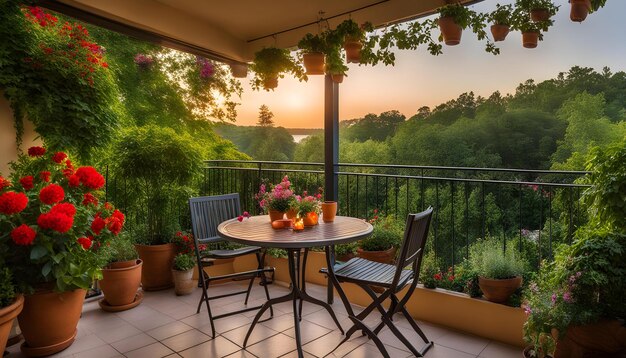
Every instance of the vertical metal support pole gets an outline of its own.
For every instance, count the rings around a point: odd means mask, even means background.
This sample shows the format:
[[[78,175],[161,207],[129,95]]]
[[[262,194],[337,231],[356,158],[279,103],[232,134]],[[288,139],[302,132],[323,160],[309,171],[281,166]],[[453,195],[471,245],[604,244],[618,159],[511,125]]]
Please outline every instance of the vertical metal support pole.
[[[324,136],[325,146],[324,165],[325,187],[324,192],[326,201],[338,201],[338,166],[339,162],[338,155],[338,150],[339,140],[338,133],[339,129],[338,106],[338,99],[339,91],[338,84],[333,81],[330,74],[325,75],[324,114]],[[327,303],[332,304],[334,300],[333,286],[329,278],[327,284]]]

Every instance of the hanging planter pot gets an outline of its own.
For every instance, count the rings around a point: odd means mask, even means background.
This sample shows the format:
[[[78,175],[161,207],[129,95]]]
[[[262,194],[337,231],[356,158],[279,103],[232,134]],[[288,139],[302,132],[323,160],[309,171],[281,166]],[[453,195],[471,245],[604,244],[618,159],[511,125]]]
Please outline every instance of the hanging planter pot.
[[[346,40],[343,46],[346,54],[346,63],[361,63],[361,50],[363,45],[360,41],[352,39],[346,39]]]
[[[334,82],[339,84],[343,82],[344,79],[344,75],[342,74],[332,74],[331,77],[333,81]]]
[[[535,22],[541,22],[548,21],[550,18],[550,11],[546,8],[540,8],[538,9],[532,9],[530,12],[530,16],[532,21]]]
[[[230,66],[231,74],[236,78],[246,78],[247,76],[248,68],[248,64],[234,63],[229,65]]]
[[[504,41],[510,30],[510,26],[509,25],[497,24],[493,24],[490,29],[495,42],[500,41]]]
[[[462,27],[456,23],[452,17],[440,17],[438,20],[438,24],[443,38],[446,45],[451,46],[458,45],[461,40],[462,31]]]
[[[323,53],[319,52],[310,52],[303,54],[303,61],[307,76],[308,75],[321,75],[325,74],[325,57]]]
[[[271,90],[275,89],[278,85],[278,76],[274,77],[270,77],[263,80],[263,88],[266,90]]]
[[[570,12],[570,19],[575,22],[581,22],[585,20],[589,13],[591,9],[591,0],[570,0],[571,7]]]
[[[524,32],[522,33],[522,37],[523,47],[526,48],[536,48],[538,43],[540,33],[538,32]]]

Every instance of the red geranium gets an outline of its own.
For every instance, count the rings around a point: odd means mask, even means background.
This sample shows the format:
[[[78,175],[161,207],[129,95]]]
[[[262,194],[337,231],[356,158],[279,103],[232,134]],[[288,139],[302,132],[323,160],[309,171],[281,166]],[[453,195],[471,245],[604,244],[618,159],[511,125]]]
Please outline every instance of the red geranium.
[[[16,245],[24,245],[22,246],[32,245],[36,236],[36,231],[26,224],[23,224],[12,230],[11,234],[10,234],[13,241]]]
[[[58,152],[53,155],[52,160],[57,163],[60,164],[67,158],[67,154],[63,152]]]
[[[88,250],[92,245],[92,241],[90,238],[86,237],[82,237],[77,239],[77,242],[82,246],[84,250]]]
[[[33,146],[28,149],[28,155],[32,157],[37,157],[42,156],[46,153],[46,149],[42,147],[37,146]]]
[[[54,213],[56,214],[58,213],[66,215],[70,217],[73,217],[76,213],[76,209],[74,205],[70,203],[59,203],[61,204],[57,204],[51,208],[50,213]]]
[[[47,171],[42,171],[41,173],[40,171],[40,176],[41,180],[45,182],[49,182],[50,180],[51,172]]]
[[[28,203],[28,199],[24,193],[17,193],[10,191],[12,192],[7,192],[0,195],[0,213],[7,215],[11,215],[19,213],[27,207]]]
[[[92,231],[95,235],[99,235],[106,225],[105,220],[101,218],[99,214],[94,218],[94,219],[91,225],[91,229]]]
[[[33,181],[34,183],[34,179],[33,176],[26,176],[20,179],[20,183],[25,190],[29,190],[33,188],[34,186]]]
[[[77,169],[75,175],[79,177],[82,184],[87,187],[93,189],[98,189],[105,185],[105,180],[103,176],[94,168],[90,166],[85,166]]]
[[[42,214],[37,218],[37,223],[41,228],[46,229],[50,229],[56,231],[60,233],[65,233],[69,231],[72,227],[74,218],[65,214],[61,212],[54,212],[50,211],[52,212]]]
[[[85,193],[83,197],[83,199],[82,204],[86,206],[90,204],[96,205],[97,206],[99,201],[98,200],[93,194],[89,193]]]
[[[118,235],[121,230],[122,229],[125,217],[124,216],[120,211],[116,209],[112,214],[110,217],[105,220],[107,227],[114,235]]]
[[[11,182],[8,180],[1,176],[0,177],[0,190],[2,190],[7,187],[11,186]]]
[[[50,184],[42,189],[39,195],[39,199],[44,203],[50,205],[61,201],[64,199],[65,193],[63,189],[60,185],[54,184]]]
[[[71,175],[68,179],[68,183],[70,187],[79,187],[80,183],[80,178],[76,175]]]

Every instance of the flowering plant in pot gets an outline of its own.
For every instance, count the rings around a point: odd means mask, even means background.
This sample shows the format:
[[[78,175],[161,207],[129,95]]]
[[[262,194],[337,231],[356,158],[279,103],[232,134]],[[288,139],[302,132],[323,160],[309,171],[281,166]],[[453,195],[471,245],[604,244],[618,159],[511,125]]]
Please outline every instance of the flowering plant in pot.
[[[137,291],[141,282],[141,270],[143,262],[138,258],[138,254],[132,241],[128,235],[126,234],[120,236],[103,249],[104,253],[108,258],[108,264],[102,270],[102,278],[98,283],[105,297],[98,302],[102,310],[115,312],[130,309],[135,307],[141,303],[143,295]]]
[[[373,225],[372,235],[359,241],[359,247],[357,250],[357,256],[373,261],[385,263],[392,263],[395,259],[396,251],[403,238],[404,228],[402,224],[391,216],[378,216],[377,210],[373,210],[375,215],[369,222]]]
[[[299,217],[303,218],[305,226],[313,226],[318,224],[319,215],[321,212],[322,203],[321,205],[322,192],[322,188],[319,188],[317,194],[313,195],[309,195],[306,191],[301,195],[296,195],[295,198],[296,202],[295,206],[297,213]]]
[[[27,155],[23,154],[12,165],[11,182],[0,177],[0,231],[4,233],[0,240],[0,251],[7,267],[11,267],[19,291],[26,293],[24,309],[18,318],[27,344],[23,348],[30,354],[37,354],[48,348],[52,353],[65,348],[73,341],[85,294],[85,290],[91,286],[93,279],[101,278],[101,268],[105,262],[100,249],[121,232],[125,219],[124,215],[110,204],[99,201],[105,179],[94,167],[85,166],[76,168],[65,152],[50,153],[44,147],[30,147]],[[51,337],[46,332],[54,332],[56,337]],[[60,304],[53,308],[47,304]]]
[[[259,191],[255,196],[259,203],[260,208],[266,213],[268,213],[270,217],[270,221],[272,221],[283,219],[284,214],[292,208],[295,204],[295,199],[288,176],[284,176],[280,183],[275,185],[271,185],[268,192],[266,184],[261,184]]]
[[[196,264],[196,256],[194,239],[193,234],[179,231],[175,236],[173,242],[176,245],[178,254],[175,256],[172,267],[172,273],[174,282],[175,292],[178,295],[186,295],[192,293],[195,286],[195,282],[193,279],[193,270]],[[207,250],[208,246],[205,244],[199,244],[198,249],[202,252]]]

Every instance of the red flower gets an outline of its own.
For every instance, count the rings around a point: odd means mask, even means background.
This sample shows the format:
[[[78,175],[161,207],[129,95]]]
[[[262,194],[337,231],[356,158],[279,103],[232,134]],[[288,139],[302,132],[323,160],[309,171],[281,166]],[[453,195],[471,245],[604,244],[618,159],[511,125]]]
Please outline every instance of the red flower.
[[[40,176],[41,180],[45,182],[49,182],[50,180],[51,173],[48,171],[42,171],[41,173],[40,171]]]
[[[442,274],[440,273],[438,273],[433,276],[434,279],[440,281],[438,280],[442,280]]]
[[[99,235],[104,228],[106,224],[104,220],[98,214],[94,219],[91,225],[91,229],[92,231],[95,235]]]
[[[113,208],[113,207],[109,202],[105,202],[104,207],[107,210],[112,210]]]
[[[78,244],[80,244],[83,248],[84,250],[88,250],[92,245],[92,241],[90,238],[86,237],[82,237],[77,239]]]
[[[86,167],[81,167],[77,169],[75,174],[80,178],[80,182],[87,187],[93,189],[98,189],[105,185],[105,180],[103,176],[94,168],[89,166],[84,166]]]
[[[124,216],[119,210],[115,210],[110,217],[105,220],[107,227],[114,235],[118,235],[121,230],[123,226],[124,220]]]
[[[23,246],[32,245],[33,242],[36,236],[36,231],[26,224],[23,224],[12,230],[11,235],[10,233],[12,239],[16,245],[21,245]]]
[[[68,185],[71,187],[79,187],[80,183],[80,179],[76,174],[72,175],[68,178]]]
[[[29,190],[33,188],[34,186],[33,182],[34,180],[33,176],[25,176],[19,180],[20,182],[20,183],[25,190]]]
[[[37,157],[42,156],[45,154],[46,150],[45,148],[37,146],[33,146],[28,149],[28,155],[32,157]]]
[[[57,204],[51,208],[50,213],[52,213],[57,214],[57,213],[66,215],[70,217],[73,217],[76,213],[76,209],[74,205],[70,203],[59,203],[61,204]]]
[[[85,195],[84,193],[82,204],[86,206],[90,204],[94,204],[96,207],[98,204],[98,200],[95,196],[90,193],[86,193]]]
[[[62,212],[54,212],[50,211],[52,212],[42,214],[37,218],[37,223],[41,228],[46,229],[50,229],[56,231],[60,233],[65,233],[71,229],[73,224],[73,216],[69,216]]]
[[[0,190],[2,190],[7,187],[11,186],[11,182],[5,178],[1,176],[0,177]]]
[[[67,154],[63,152],[57,152],[52,156],[52,160],[57,163],[60,164],[67,158]]]
[[[74,176],[74,170],[70,168],[67,168],[62,170],[63,176],[69,179],[73,174]]]
[[[64,191],[62,187],[56,184],[50,184],[42,189],[40,192],[39,197],[42,202],[49,205],[59,202],[63,200],[65,195]]]
[[[71,160],[67,159],[65,165],[66,163],[66,168],[70,169],[74,169],[73,165],[72,164]]]
[[[6,192],[0,196],[0,213],[7,215],[10,215],[18,213],[22,211],[26,208],[28,203],[28,199],[24,193]]]

